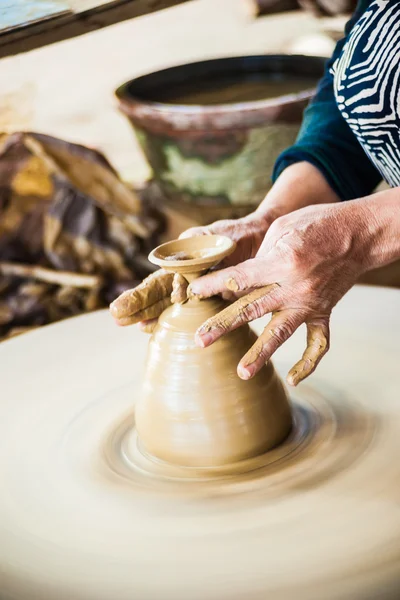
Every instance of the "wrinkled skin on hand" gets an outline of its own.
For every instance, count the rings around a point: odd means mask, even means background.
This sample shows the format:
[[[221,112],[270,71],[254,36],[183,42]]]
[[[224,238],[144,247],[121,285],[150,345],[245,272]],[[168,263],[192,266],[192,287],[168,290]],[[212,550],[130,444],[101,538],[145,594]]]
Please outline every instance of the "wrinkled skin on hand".
[[[160,269],[143,280],[143,282],[135,288],[124,292],[110,305],[110,311],[119,326],[123,326],[141,323],[144,331],[151,331],[158,317],[171,303],[171,295],[173,288],[173,274]]]
[[[236,242],[236,248],[234,252],[226,258],[218,265],[218,269],[237,264],[255,256],[261,245],[268,229],[274,220],[271,214],[263,215],[260,213],[253,213],[241,219],[220,220],[208,226],[191,228],[183,233],[180,237],[181,239],[201,235],[220,235],[225,236]]]
[[[254,376],[284,342],[305,322],[307,329],[307,347],[301,359],[289,372],[287,380],[289,384],[296,385],[312,373],[329,348],[329,322],[332,309],[343,296],[353,285],[364,270],[362,257],[365,252],[365,226],[360,216],[360,207],[349,203],[306,207],[279,218],[271,225],[256,255],[236,266],[208,274],[194,281],[188,289],[188,294],[205,298],[228,290],[236,293],[237,301],[202,325],[196,333],[196,342],[206,348],[226,333],[271,312],[271,320],[256,342],[238,365],[238,375],[246,380]]]
[[[173,276],[165,271],[159,270],[145,279],[140,285],[133,289],[125,292],[114,301],[110,307],[111,314],[119,325],[124,326],[139,323],[142,330],[149,333],[153,331],[159,316],[171,303],[181,303],[186,301],[187,281],[180,275]],[[192,228],[183,233],[180,237],[185,238],[200,235],[224,235],[235,241],[237,245],[235,252],[219,265],[219,268],[230,266],[249,259],[255,256],[273,219],[258,213],[254,213],[241,219],[219,221],[209,226]],[[229,290],[225,290],[224,297],[229,300],[233,295]]]

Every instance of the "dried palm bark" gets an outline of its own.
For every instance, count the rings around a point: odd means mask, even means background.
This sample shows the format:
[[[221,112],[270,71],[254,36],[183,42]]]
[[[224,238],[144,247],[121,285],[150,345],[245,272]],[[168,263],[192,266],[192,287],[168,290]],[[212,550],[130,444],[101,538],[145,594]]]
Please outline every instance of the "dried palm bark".
[[[30,133],[0,135],[0,339],[12,336],[29,329],[85,311],[92,310],[105,306],[123,290],[137,284],[154,269],[145,258],[156,243],[163,228],[163,218],[147,199],[145,203],[138,195],[122,182],[107,160],[97,151],[40,134]]]

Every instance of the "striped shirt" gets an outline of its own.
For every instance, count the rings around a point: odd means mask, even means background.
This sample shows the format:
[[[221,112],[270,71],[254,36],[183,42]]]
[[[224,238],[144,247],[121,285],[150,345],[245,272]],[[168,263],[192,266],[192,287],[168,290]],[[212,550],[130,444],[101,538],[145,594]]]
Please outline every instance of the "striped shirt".
[[[304,113],[303,122],[296,143],[280,155],[274,168],[273,181],[289,165],[305,160],[313,164],[320,170],[341,199],[346,200],[364,196],[371,193],[383,178],[391,187],[400,186],[400,0],[360,0],[352,18],[346,26],[345,36],[337,45],[333,55],[327,64],[324,77],[319,84],[316,95]]]

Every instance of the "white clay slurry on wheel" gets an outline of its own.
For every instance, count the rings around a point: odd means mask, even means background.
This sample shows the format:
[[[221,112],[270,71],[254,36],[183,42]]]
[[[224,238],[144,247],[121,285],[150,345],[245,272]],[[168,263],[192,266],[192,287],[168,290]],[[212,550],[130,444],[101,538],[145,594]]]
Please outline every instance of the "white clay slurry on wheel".
[[[244,473],[189,477],[186,469],[163,470],[163,478],[157,471],[158,463],[139,462],[134,443],[133,405],[140,385],[147,337],[134,329],[115,329],[107,313],[93,314],[52,326],[0,345],[0,374],[2,381],[0,404],[0,552],[1,594],[14,600],[133,600],[188,600],[256,600],[296,598],[302,600],[350,600],[396,599],[400,578],[400,402],[398,374],[399,291],[356,288],[344,299],[333,316],[333,347],[313,378],[295,390],[295,426],[293,436],[256,466]],[[278,353],[276,365],[281,373],[296,360],[303,343],[302,331]]]

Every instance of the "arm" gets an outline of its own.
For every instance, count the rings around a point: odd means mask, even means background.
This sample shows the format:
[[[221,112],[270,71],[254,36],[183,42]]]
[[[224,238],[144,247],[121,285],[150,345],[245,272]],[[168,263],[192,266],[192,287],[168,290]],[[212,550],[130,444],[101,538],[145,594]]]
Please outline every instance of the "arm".
[[[306,161],[318,169],[332,189],[341,200],[347,200],[361,197],[371,194],[381,180],[381,176],[371,163],[338,109],[334,95],[333,82],[333,76],[330,70],[336,60],[339,56],[347,40],[348,35],[364,11],[368,8],[370,0],[360,0],[352,18],[347,24],[345,30],[345,36],[337,45],[333,54],[326,67],[324,77],[320,82],[315,97],[304,113],[303,122],[296,143],[281,154],[276,163],[273,175],[273,182],[277,181],[288,167]],[[265,202],[268,203],[268,195]]]
[[[368,197],[357,200],[352,203],[355,207],[356,215],[360,214],[362,230],[359,236],[359,261],[363,272],[382,267],[400,259],[400,188],[398,187],[373,194]]]
[[[262,216],[269,215],[272,217],[272,221],[295,210],[311,205],[325,204],[339,202],[340,198],[328,183],[326,179],[319,169],[309,162],[305,161],[301,161],[290,165],[284,170],[275,183],[264,200],[253,214]]]

